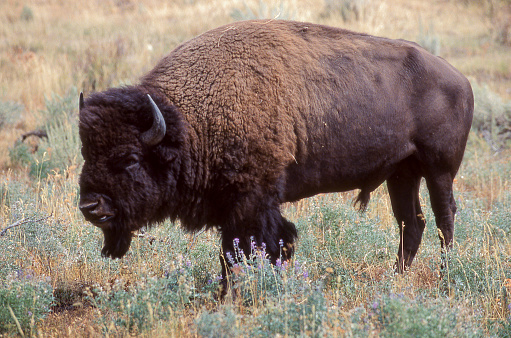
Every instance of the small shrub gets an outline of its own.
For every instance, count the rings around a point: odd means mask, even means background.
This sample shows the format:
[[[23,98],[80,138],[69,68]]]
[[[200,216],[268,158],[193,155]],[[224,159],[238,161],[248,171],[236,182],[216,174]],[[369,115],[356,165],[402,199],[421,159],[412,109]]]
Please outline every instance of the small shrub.
[[[24,105],[14,102],[10,102],[0,101],[0,129],[4,127],[4,126],[8,126],[13,124],[17,122],[21,117],[24,112]]]
[[[458,249],[454,249],[448,253],[447,266],[441,277],[440,284],[440,290],[444,290],[446,295],[450,294],[455,295],[459,300],[470,296],[475,296],[486,295],[490,298],[499,294],[504,279],[505,271],[498,268],[505,259],[504,255],[489,253],[485,247],[486,243],[480,243],[475,245],[471,243],[472,247],[469,252],[460,253]]]
[[[363,13],[366,6],[366,0],[324,0],[325,6],[321,16],[328,17],[334,13],[335,13],[341,16],[344,22],[359,21],[363,17]]]
[[[218,291],[219,283],[221,276],[217,275],[221,268],[218,259],[219,248],[217,246],[213,246],[210,242],[203,241],[198,243],[195,248],[189,252],[188,257],[193,258],[192,271],[193,278],[197,287],[197,291],[209,298]]]
[[[177,263],[174,267],[164,271],[164,277],[144,277],[137,281],[128,283],[122,280],[116,280],[113,285],[106,288],[102,287],[94,289],[88,300],[93,304],[103,313],[102,322],[106,334],[111,332],[111,322],[116,330],[125,330],[129,332],[139,332],[149,329],[154,326],[157,321],[165,321],[169,319],[174,310],[182,310],[191,303],[195,295],[195,289],[193,281],[191,265],[187,263],[183,264]]]
[[[339,290],[343,298],[354,296],[356,291],[356,284],[355,279],[357,276],[357,272],[341,267],[335,266],[333,267],[327,267],[325,270],[326,273],[325,284],[335,290]]]
[[[323,201],[321,205],[315,206],[305,222],[297,222],[301,236],[312,234],[315,238],[311,239],[311,245],[306,245],[303,249],[307,257],[316,257],[323,266],[319,266],[323,269],[331,265],[331,257],[337,257],[342,256],[353,262],[380,262],[389,260],[393,258],[387,249],[388,243],[397,241],[393,237],[397,236],[397,232],[385,232],[378,229],[379,220],[360,213],[351,204],[343,204],[327,201]]]
[[[441,44],[440,39],[434,32],[433,24],[431,21],[428,29],[425,29],[422,20],[419,20],[419,35],[417,41],[421,46],[430,52],[434,55],[440,55],[441,48]]]
[[[494,208],[494,212],[490,216],[488,223],[496,227],[497,232],[502,231],[503,234],[510,236],[511,234],[511,211],[508,206],[504,203],[496,202]]]
[[[234,244],[236,253],[236,257],[232,257],[228,256],[229,263],[233,266],[232,270],[233,272],[230,277],[232,290],[243,302],[247,306],[254,306],[259,304],[266,299],[277,298],[287,294],[298,295],[303,295],[305,291],[310,290],[310,283],[309,274],[304,264],[296,260],[290,262],[277,260],[276,265],[272,265],[266,254],[264,243],[262,248],[256,248],[253,242],[251,252],[247,257],[237,246],[236,238]]]
[[[80,153],[81,143],[78,133],[78,90],[73,86],[64,97],[53,94],[51,98],[45,98],[46,108],[43,113],[46,117],[45,129],[48,135],[47,146],[49,150],[50,160],[49,168],[58,168],[62,172],[68,167],[72,165],[80,165],[82,160]],[[45,148],[43,144],[42,148]]]
[[[494,151],[498,150],[503,147],[509,146],[511,139],[511,103],[505,101],[497,94],[491,91],[487,85],[482,86],[472,82],[475,102],[473,123],[472,128],[484,137],[484,138],[490,145]]]
[[[250,321],[254,321],[253,325],[245,325],[241,327],[239,323],[244,317],[235,313],[231,307],[223,307],[218,313],[203,312],[197,321],[198,333],[202,336],[251,336],[272,337],[279,334],[294,336],[298,335],[323,336],[327,312],[326,301],[320,288],[313,288],[306,265],[296,260],[282,262],[278,259],[274,266],[267,257],[264,244],[258,249],[254,243],[248,256],[239,249],[237,239],[234,240],[235,257],[227,256],[232,269],[230,290],[235,297],[235,302],[255,310],[264,308]]]
[[[196,321],[198,335],[205,338],[212,337],[223,338],[245,336],[244,331],[240,324],[241,316],[235,312],[232,306],[222,306],[219,310],[214,312],[206,311],[201,314]]]
[[[451,308],[447,299],[428,300],[419,298],[411,299],[402,295],[391,294],[375,299],[370,306],[371,310],[369,315],[374,321],[381,337],[457,337],[461,336],[468,337],[476,337],[482,334],[479,328],[466,323],[462,315],[461,317],[458,308]]]
[[[48,174],[55,170],[63,172],[71,166],[79,166],[82,162],[82,158],[80,154],[81,143],[78,133],[78,108],[77,100],[78,96],[77,89],[73,87],[66,96],[62,97],[54,94],[49,98],[45,98],[46,108],[42,113],[44,121],[42,128],[47,132],[48,138],[41,141],[36,150],[32,151],[27,145],[19,141],[11,148],[9,152],[11,163],[21,166],[30,168],[30,176],[37,179],[47,178]]]
[[[19,328],[26,334],[33,334],[35,327],[40,320],[44,319],[49,312],[53,301],[51,284],[37,280],[33,275],[34,272],[19,270],[8,276],[6,281],[0,283],[0,333],[6,333],[11,334],[20,333]]]
[[[367,337],[372,336],[371,333],[374,332],[374,326],[370,319],[370,315],[373,313],[369,313],[364,307],[360,306],[352,309],[346,316],[345,320],[339,324],[340,328],[343,332],[349,332],[350,334],[346,336],[357,337]]]
[[[9,148],[9,155],[11,163],[24,167],[27,167],[34,163],[34,159],[29,146],[21,141],[17,141],[13,148]]]
[[[26,6],[24,6],[20,15],[20,19],[24,21],[32,21],[34,17],[33,11],[30,7]]]
[[[503,338],[511,338],[511,303],[509,306],[509,314],[506,320],[501,321],[499,326],[498,329],[497,336]]]
[[[286,336],[299,336],[322,337],[326,334],[327,311],[326,301],[324,295],[320,289],[309,292],[307,297],[303,300],[297,301],[292,295],[288,294],[277,301],[272,302],[266,306],[265,312],[256,318],[257,325],[253,325],[253,330],[251,336],[266,337],[274,337],[279,335]]]
[[[506,251],[509,244],[507,229],[509,231],[509,214],[504,203],[495,203],[493,212],[489,214],[474,207],[468,207],[460,205],[457,215],[457,222],[455,242],[460,244],[449,251],[446,258],[446,268],[441,275],[439,287],[447,295],[455,296],[459,299],[473,296],[479,297],[484,295],[489,298],[497,298],[505,278],[511,274],[511,266],[506,263],[510,260]]]

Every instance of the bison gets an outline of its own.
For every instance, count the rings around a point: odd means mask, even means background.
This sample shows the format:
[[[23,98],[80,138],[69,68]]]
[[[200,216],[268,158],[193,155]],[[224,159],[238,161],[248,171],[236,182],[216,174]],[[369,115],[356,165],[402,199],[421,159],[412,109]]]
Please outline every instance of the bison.
[[[179,45],[135,85],[111,89],[80,98],[79,127],[84,163],[80,179],[80,208],[86,219],[104,231],[103,256],[120,259],[129,249],[133,231],[168,219],[179,220],[184,229],[194,232],[204,228],[217,228],[221,236],[222,277],[229,273],[229,264],[224,257],[234,254],[233,239],[244,252],[250,252],[252,241],[266,245],[266,251],[273,262],[292,257],[297,233],[295,226],[281,215],[280,204],[319,194],[360,189],[356,200],[364,210],[373,190],[386,181],[394,214],[399,226],[401,239],[397,256],[398,272],[410,266],[417,252],[425,226],[419,196],[420,178],[425,178],[443,250],[452,246],[456,205],[453,195],[453,181],[461,163],[473,115],[473,95],[469,81],[450,64],[412,42],[388,39],[310,23],[274,20],[236,22],[210,31]]]

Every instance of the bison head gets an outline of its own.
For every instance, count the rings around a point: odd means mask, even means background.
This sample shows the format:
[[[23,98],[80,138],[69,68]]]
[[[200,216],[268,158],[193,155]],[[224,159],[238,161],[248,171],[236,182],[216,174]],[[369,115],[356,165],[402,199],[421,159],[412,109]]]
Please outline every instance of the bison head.
[[[102,255],[108,257],[121,258],[129,248],[133,231],[162,220],[167,217],[174,217],[172,207],[169,203],[175,194],[182,160],[181,149],[185,143],[184,123],[178,110],[156,94],[153,98],[135,86],[121,89],[112,89],[105,92],[93,94],[85,101],[80,96],[80,114],[79,131],[82,144],[82,154],[85,160],[80,179],[80,209],[88,221],[102,229],[105,238]]]

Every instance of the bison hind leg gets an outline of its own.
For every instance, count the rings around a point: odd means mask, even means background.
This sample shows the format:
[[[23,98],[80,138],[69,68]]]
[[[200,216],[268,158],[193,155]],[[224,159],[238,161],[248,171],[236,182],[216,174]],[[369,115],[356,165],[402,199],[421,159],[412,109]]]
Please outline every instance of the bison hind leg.
[[[442,249],[446,248],[447,249],[451,248],[453,244],[454,221],[456,210],[456,203],[453,194],[453,182],[454,174],[448,173],[434,174],[426,175],[426,181],[430,196],[431,205],[434,213],[437,227],[441,232],[439,235]]]
[[[390,197],[394,215],[399,227],[400,235],[400,240],[396,264],[396,272],[402,272],[411,266],[412,262],[418,251],[422,238],[425,227],[425,222],[420,203],[419,191],[422,176],[417,163],[410,158],[400,163],[399,167],[387,180],[387,187]]]

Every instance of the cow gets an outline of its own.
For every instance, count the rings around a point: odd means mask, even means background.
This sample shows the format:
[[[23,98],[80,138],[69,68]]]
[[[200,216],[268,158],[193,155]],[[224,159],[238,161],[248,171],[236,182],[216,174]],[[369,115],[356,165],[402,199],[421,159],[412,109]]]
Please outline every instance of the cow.
[[[396,268],[400,273],[409,267],[417,253],[425,226],[419,196],[420,179],[425,178],[443,252],[452,246],[456,205],[453,195],[453,181],[461,164],[471,124],[474,105],[472,89],[468,80],[450,64],[412,42],[389,39],[311,23],[274,20],[256,20],[233,23],[211,30],[180,45],[164,58],[135,85],[94,93],[79,103],[79,131],[84,162],[80,180],[80,208],[86,220],[104,231],[103,257],[119,258],[126,254],[135,230],[167,220],[178,220],[185,230],[192,232],[215,227],[220,233],[222,276],[225,280],[230,271],[229,255],[234,256],[234,245],[248,253],[252,245],[264,245],[271,262],[292,258],[297,236],[295,225],[281,215],[280,205],[323,193],[341,192],[360,189],[356,201],[362,210],[366,208],[372,191],[385,181],[400,234]]]

